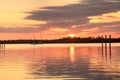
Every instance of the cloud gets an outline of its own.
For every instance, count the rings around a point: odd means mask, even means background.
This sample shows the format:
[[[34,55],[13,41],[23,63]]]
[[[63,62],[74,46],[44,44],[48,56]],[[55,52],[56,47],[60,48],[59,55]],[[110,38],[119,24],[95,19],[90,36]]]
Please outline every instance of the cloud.
[[[120,11],[116,11],[118,12],[109,13],[96,16],[92,16],[88,17],[90,19],[89,22],[94,23],[105,23],[116,22],[120,21]]]
[[[99,20],[98,23],[91,23],[90,20],[93,20],[98,19],[102,21],[102,19],[107,20],[105,19],[109,17],[111,17],[108,19],[112,19],[113,18],[113,16],[115,20],[116,16],[114,17],[114,16],[106,15],[106,18],[104,16],[102,16],[100,15],[114,13],[120,11],[120,1],[118,0],[113,1],[111,0],[80,0],[79,3],[75,4],[73,4],[62,6],[49,6],[40,8],[40,9],[28,12],[25,12],[29,14],[25,19],[39,21],[43,21],[47,23],[37,25],[33,25],[30,27],[23,27],[7,28],[1,27],[0,32],[11,32],[15,33],[20,32],[37,32],[51,30],[51,29],[54,30],[56,28],[63,30],[66,29],[70,32],[70,31],[76,33],[84,32],[85,30],[94,29],[98,28],[99,30],[98,32],[102,31],[109,32],[113,31],[114,32],[119,32],[120,23],[119,19],[113,22],[112,21],[105,23],[99,23]],[[92,18],[87,18],[90,17],[91,17],[92,15]],[[36,26],[38,27],[33,27]]]
[[[35,32],[38,33],[36,32],[44,31],[46,29],[39,27],[39,25],[25,26],[18,26],[14,27],[16,26],[12,27],[14,25],[10,25],[12,26],[4,27],[0,26],[0,33],[29,33],[33,32],[31,33]]]
[[[51,23],[55,21],[55,23],[60,21],[60,22],[62,21],[64,22],[66,20],[77,20],[75,21],[79,20],[77,19],[82,20],[78,22],[82,22],[81,21],[83,22],[83,18],[86,20],[84,20],[85,22],[88,21],[87,16],[93,16],[102,14],[107,13],[114,12],[120,10],[120,2],[115,3],[103,1],[104,0],[84,0],[83,4],[79,3],[80,4],[75,4],[64,6],[55,6],[43,7],[44,10],[38,10],[30,12],[26,12],[32,15],[26,17],[26,19],[34,20],[47,21],[49,24],[49,22]]]
[[[113,25],[112,21],[109,23],[95,24],[91,24],[89,21],[91,20],[87,17],[92,16],[98,16],[104,14],[116,12],[120,10],[120,1],[116,0],[117,1],[101,0],[83,0],[81,4],[81,0],[79,4],[74,4],[63,6],[53,6],[43,7],[42,9],[29,12],[27,12],[27,13],[31,14],[24,19],[26,19],[40,21],[44,21],[48,23],[44,24],[39,25],[43,28],[49,28],[47,27],[51,28],[56,27],[72,29],[72,31],[74,30],[79,32],[83,30],[84,29],[94,28],[96,27],[101,28],[101,26],[111,26],[110,23],[112,23]],[[114,25],[116,25],[116,27],[115,28],[119,29],[119,26],[117,26],[120,23],[118,19],[117,21],[118,23],[116,24],[116,21],[114,21]],[[116,29],[113,29],[114,27],[111,29],[112,28],[107,28],[106,31],[112,30],[113,31],[117,31]],[[108,16],[106,18],[110,17],[112,16]],[[107,19],[105,19],[102,17],[105,21]],[[73,27],[73,26],[77,26],[78,27]]]
[[[81,27],[82,26],[76,26],[79,30],[79,27],[81,31],[85,31],[84,30],[87,32],[89,32],[89,29],[90,30],[94,29],[92,30],[97,33],[110,32],[115,32],[120,34],[120,30],[119,32],[120,26],[120,22],[118,20],[118,22],[104,23],[92,23],[86,24]],[[97,30],[93,30],[95,29],[97,29]],[[81,28],[82,28],[82,29],[81,30]],[[87,30],[88,30],[88,31],[87,31]]]

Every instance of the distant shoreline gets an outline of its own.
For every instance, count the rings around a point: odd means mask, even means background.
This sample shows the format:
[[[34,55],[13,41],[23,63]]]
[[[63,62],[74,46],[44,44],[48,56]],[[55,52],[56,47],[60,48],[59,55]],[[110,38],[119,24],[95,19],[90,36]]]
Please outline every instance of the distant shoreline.
[[[35,45],[32,43],[0,43],[0,45],[3,44],[32,44]],[[38,44],[69,44],[69,42],[67,43],[35,43]],[[91,42],[87,43],[89,42],[84,42],[83,44],[89,43],[87,44],[92,43],[102,43],[100,42]],[[120,43],[120,42],[110,42],[113,43]],[[77,42],[73,42],[76,43],[77,45]],[[82,42],[81,41],[81,43],[82,43]],[[107,41],[107,43],[108,43],[108,42]],[[78,44],[79,44],[79,43],[78,42]]]
[[[75,38],[77,37],[73,38],[71,38],[67,37],[69,38],[65,38],[50,40],[0,40],[0,44],[48,44],[53,43],[51,44],[62,43],[120,43],[120,38],[103,38],[99,37],[95,38],[94,37],[80,38],[81,37]]]

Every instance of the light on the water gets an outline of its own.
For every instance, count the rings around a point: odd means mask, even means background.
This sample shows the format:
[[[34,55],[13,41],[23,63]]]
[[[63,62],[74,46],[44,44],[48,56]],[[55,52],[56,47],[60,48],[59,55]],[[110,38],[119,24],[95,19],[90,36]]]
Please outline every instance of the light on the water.
[[[70,46],[70,61],[73,63],[75,59],[74,54],[74,46]]]

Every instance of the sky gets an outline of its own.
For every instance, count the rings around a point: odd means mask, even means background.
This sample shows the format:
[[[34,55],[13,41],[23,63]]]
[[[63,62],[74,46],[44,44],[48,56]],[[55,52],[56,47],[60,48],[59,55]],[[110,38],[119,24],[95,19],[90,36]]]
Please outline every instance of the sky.
[[[69,34],[75,34],[76,37],[82,37],[95,36],[93,37],[104,35],[112,35],[112,37],[120,37],[120,0],[18,0],[0,0],[0,40],[22,39],[33,39],[33,35],[36,39],[41,39],[41,35],[42,35],[42,39],[56,39],[64,37],[68,37]]]

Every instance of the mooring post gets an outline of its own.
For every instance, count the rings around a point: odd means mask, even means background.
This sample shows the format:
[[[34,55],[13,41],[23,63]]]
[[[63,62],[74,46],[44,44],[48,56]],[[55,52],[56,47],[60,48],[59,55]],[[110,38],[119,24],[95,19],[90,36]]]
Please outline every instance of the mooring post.
[[[107,59],[107,35],[105,35],[105,53]]]
[[[109,35],[109,50],[110,60],[111,58],[111,35]]]
[[[4,44],[3,48],[4,47],[5,48],[5,40],[3,44]]]
[[[0,49],[1,47],[1,42],[0,44]]]
[[[103,57],[104,52],[104,38],[105,37],[101,36],[101,40],[102,46],[102,59],[104,56]]]

